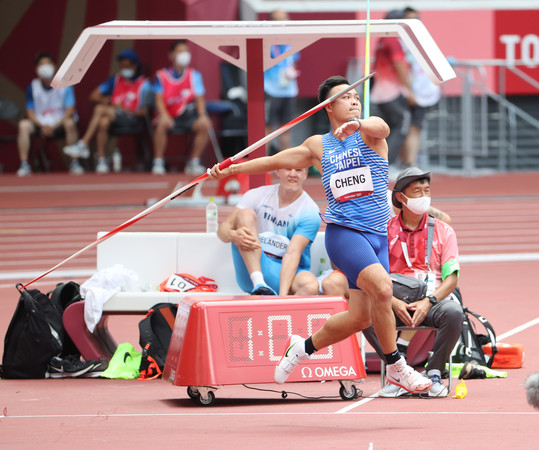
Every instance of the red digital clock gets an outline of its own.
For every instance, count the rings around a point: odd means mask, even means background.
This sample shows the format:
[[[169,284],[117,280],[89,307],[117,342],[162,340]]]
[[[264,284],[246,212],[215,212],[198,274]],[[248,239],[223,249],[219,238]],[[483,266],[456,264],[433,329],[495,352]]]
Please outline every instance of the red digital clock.
[[[292,333],[307,337],[322,327],[328,318],[347,309],[347,302],[342,297],[268,297],[249,296],[223,297],[217,296],[203,298],[186,296],[180,302],[163,376],[168,381],[174,385],[195,387],[255,383],[272,383],[275,367],[281,357],[288,338]],[[315,353],[312,359],[301,364],[290,376],[289,381],[346,380],[358,380],[366,377],[357,338],[353,336],[345,340]]]

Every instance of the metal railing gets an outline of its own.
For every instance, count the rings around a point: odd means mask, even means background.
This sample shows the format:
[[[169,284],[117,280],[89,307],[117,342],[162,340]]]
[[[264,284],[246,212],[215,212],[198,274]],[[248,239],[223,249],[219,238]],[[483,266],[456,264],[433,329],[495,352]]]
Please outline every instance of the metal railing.
[[[512,73],[532,86],[539,93],[539,83],[517,67],[524,64],[520,61],[509,63],[504,60],[475,60],[473,61],[452,61],[452,65],[461,83],[462,96],[458,97],[443,96],[439,103],[428,113],[421,155],[421,165],[436,165],[442,170],[452,168],[459,169],[466,174],[473,174],[482,169],[505,171],[525,168],[532,169],[539,169],[539,120],[531,114],[507,99],[505,92],[505,79],[508,71]],[[487,86],[487,67],[495,67],[498,71],[499,88],[497,93]],[[537,100],[537,111],[539,111],[539,94]]]

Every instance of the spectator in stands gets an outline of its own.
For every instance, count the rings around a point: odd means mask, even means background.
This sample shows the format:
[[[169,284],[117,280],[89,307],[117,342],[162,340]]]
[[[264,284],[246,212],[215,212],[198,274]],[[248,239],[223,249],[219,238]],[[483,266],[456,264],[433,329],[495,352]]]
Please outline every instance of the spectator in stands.
[[[191,54],[186,40],[177,40],[170,48],[169,56],[172,66],[158,70],[153,87],[155,95],[155,106],[158,114],[154,136],[154,159],[152,171],[153,174],[161,175],[165,173],[165,165],[164,156],[166,148],[168,132],[173,128],[194,132],[194,140],[190,158],[185,169],[185,173],[191,175],[199,175],[205,172],[205,168],[201,163],[200,159],[207,146],[209,135],[210,120],[207,113],[204,95],[205,91],[202,75],[190,66]]]
[[[318,206],[303,189],[302,185],[307,176],[307,169],[278,169],[277,174],[281,183],[256,188],[245,193],[236,207],[219,227],[217,236],[225,243],[231,242],[237,282],[241,289],[254,295],[315,295],[318,291],[318,284],[315,276],[310,271],[310,247],[315,238],[321,223]]]
[[[410,87],[413,95],[409,96],[408,101],[408,105],[410,117],[410,123],[406,137],[401,148],[400,154],[403,166],[408,167],[417,164],[417,158],[420,147],[422,130],[425,116],[429,108],[438,103],[441,96],[441,89],[430,80],[410,51],[406,51],[406,55],[410,65]],[[404,19],[420,19],[419,13],[414,9],[410,7],[406,7],[403,12]]]
[[[299,52],[284,59],[264,72],[264,86],[266,97],[265,107],[266,127],[266,134],[270,133],[276,129],[289,122],[295,117],[296,99],[298,92],[298,87],[297,78],[299,73],[295,66],[296,62],[299,58]],[[291,49],[291,45],[272,45],[270,49],[271,58],[275,58]],[[289,130],[279,136],[279,151],[290,147],[291,137],[291,131]],[[271,12],[271,20],[276,21],[286,21],[290,20],[287,12],[279,9]],[[273,153],[271,150],[267,153]]]
[[[90,154],[89,145],[94,136],[96,136],[97,158],[96,172],[100,174],[109,173],[109,168],[105,156],[110,126],[137,126],[147,112],[147,104],[151,90],[150,81],[140,73],[140,62],[136,51],[132,49],[125,49],[118,54],[117,58],[120,70],[117,74],[110,77],[104,82],[93,90],[89,98],[95,105],[92,117],[82,139],[75,144],[64,147],[64,153],[73,157],[87,158]]]
[[[391,133],[387,140],[388,148],[388,159],[390,166],[390,179],[393,179],[398,172],[399,161],[398,160],[399,152],[407,133],[407,127],[405,119],[409,103],[414,103],[413,94],[410,86],[409,73],[409,67],[403,47],[398,37],[384,37],[379,39],[375,49],[375,62],[374,69],[376,73],[371,94],[371,101],[377,105],[381,116],[391,128]],[[404,15],[403,10],[393,10],[386,15],[384,19],[402,19]]]
[[[17,143],[21,164],[17,172],[17,176],[26,176],[32,173],[28,159],[32,135],[37,134],[44,138],[53,138],[62,137],[65,132],[66,144],[74,144],[78,138],[76,123],[75,98],[74,91],[71,86],[59,89],[53,89],[50,84],[56,70],[55,61],[52,55],[43,51],[35,57],[35,67],[38,78],[33,79],[26,91],[26,117],[19,122]],[[84,172],[76,158],[72,158],[70,169],[70,173],[78,175]]]

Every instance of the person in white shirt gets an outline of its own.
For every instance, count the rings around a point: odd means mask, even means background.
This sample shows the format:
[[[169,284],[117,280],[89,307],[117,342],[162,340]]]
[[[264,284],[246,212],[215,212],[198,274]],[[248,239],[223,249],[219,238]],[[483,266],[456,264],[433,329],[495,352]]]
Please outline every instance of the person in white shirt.
[[[315,295],[318,291],[318,283],[315,275],[310,272],[310,247],[315,238],[321,223],[318,206],[303,189],[302,185],[307,176],[307,169],[278,169],[277,174],[281,183],[256,188],[245,193],[236,207],[219,227],[217,235],[224,243],[232,243],[232,249],[237,281],[241,289],[254,295]]]

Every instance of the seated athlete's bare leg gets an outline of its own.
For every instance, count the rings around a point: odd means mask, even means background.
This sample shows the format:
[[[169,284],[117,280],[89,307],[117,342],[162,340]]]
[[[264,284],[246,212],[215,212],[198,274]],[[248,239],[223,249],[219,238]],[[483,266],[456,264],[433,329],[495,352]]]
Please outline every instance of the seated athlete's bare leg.
[[[243,227],[249,229],[253,236],[258,236],[258,222],[256,214],[254,211],[248,208],[244,208],[239,210],[238,210],[233,223],[233,229],[237,230]],[[247,250],[238,247],[238,248],[249,274],[253,273],[255,271],[261,272],[261,246],[255,249]]]

